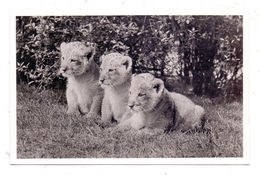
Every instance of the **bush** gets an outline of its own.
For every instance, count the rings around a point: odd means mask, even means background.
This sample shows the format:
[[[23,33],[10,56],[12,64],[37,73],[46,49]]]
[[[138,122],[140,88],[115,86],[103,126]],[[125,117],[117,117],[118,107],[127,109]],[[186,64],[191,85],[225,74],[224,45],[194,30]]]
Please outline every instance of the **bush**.
[[[193,92],[197,95],[207,95],[213,98],[217,96],[221,96],[227,98],[232,94],[236,96],[242,95],[242,81],[243,77],[242,70],[243,63],[242,52],[242,18],[238,16],[42,16],[20,16],[16,18],[17,44],[17,74],[18,82],[22,81],[31,84],[35,85],[40,88],[65,88],[64,78],[57,75],[57,71],[59,68],[59,58],[60,52],[59,47],[62,42],[81,41],[95,44],[97,48],[97,53],[95,58],[98,62],[100,55],[110,52],[119,52],[127,54],[133,59],[133,73],[149,72],[166,81],[168,77],[177,76],[189,86],[193,86]]]
[[[133,71],[139,73],[148,71],[158,76],[164,77],[165,71],[165,63],[164,58],[171,49],[173,40],[172,29],[168,24],[170,24],[170,18],[162,16],[127,16],[81,17],[73,17],[68,16],[64,17],[17,17],[17,63],[18,79],[26,82],[30,84],[34,84],[40,87],[53,86],[57,85],[57,79],[62,79],[56,75],[59,63],[59,46],[62,42],[79,41],[95,43],[98,49],[96,60],[103,54],[109,52],[123,52],[129,55],[133,60]]]

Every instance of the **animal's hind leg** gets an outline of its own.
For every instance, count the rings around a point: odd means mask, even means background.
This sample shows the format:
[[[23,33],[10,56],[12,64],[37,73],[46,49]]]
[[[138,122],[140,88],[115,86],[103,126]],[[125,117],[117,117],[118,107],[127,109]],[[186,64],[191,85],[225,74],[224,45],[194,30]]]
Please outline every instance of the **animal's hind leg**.
[[[203,109],[201,106],[196,105],[194,110],[194,114],[193,119],[191,123],[191,129],[195,130],[199,130],[203,128],[202,127],[205,113],[204,107]]]

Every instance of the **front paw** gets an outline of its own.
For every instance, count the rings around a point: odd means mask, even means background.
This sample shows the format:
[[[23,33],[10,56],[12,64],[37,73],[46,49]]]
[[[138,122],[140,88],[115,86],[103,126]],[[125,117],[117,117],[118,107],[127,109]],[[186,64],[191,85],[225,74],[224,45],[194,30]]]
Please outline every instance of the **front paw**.
[[[75,110],[68,109],[66,112],[67,115],[71,115],[75,113],[77,111]]]
[[[85,107],[79,107],[78,109],[81,115],[84,115],[89,113],[89,109]]]
[[[132,130],[131,129],[131,127],[129,126],[122,126],[118,125],[113,127],[111,127],[107,129],[111,132],[124,132]]]
[[[110,122],[112,121],[112,117],[103,115],[101,117],[101,121],[105,123]]]
[[[87,112],[87,117],[94,118],[100,118],[101,117],[100,114],[93,112],[89,112],[88,114]]]

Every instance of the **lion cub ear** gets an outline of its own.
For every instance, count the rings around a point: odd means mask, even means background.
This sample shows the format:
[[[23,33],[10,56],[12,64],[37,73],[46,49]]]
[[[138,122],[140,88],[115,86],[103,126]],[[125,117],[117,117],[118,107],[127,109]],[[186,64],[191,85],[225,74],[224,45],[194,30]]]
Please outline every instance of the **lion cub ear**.
[[[100,56],[98,61],[101,63],[103,62],[103,55]]]
[[[164,88],[164,83],[161,79],[157,78],[155,78],[152,83],[153,87],[156,91],[158,93],[162,93],[162,92]]]
[[[60,46],[61,53],[62,51],[63,53],[64,48],[65,50],[67,45],[65,42],[62,42]]]
[[[131,71],[132,67],[132,60],[129,56],[125,56],[123,57],[123,61],[122,66],[123,64],[126,68],[126,71],[129,72]]]
[[[132,78],[136,77],[136,76],[139,74],[136,73],[132,74]]]
[[[87,49],[86,56],[88,60],[93,59],[94,55],[96,54],[96,50],[95,47],[90,47],[92,46],[88,47],[87,46],[88,51]]]

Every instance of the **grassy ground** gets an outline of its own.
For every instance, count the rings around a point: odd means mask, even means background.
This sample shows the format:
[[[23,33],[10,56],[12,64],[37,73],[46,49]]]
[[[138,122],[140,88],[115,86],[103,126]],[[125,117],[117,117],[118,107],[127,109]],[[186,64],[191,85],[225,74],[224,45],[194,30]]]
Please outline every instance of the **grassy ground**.
[[[111,128],[103,126],[99,118],[81,116],[80,114],[74,115],[65,115],[66,107],[64,94],[47,90],[40,92],[31,87],[23,86],[18,86],[17,93],[17,158],[161,158],[194,157],[243,157],[243,125],[242,104],[237,102],[225,105],[221,104],[214,105],[207,99],[197,97],[191,98],[194,102],[204,107],[207,112],[205,127],[205,132],[198,132],[184,133],[179,131],[175,131],[167,134],[158,134],[154,135],[138,134],[132,131],[111,131]]]

